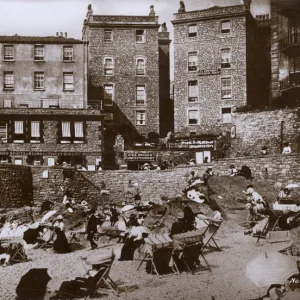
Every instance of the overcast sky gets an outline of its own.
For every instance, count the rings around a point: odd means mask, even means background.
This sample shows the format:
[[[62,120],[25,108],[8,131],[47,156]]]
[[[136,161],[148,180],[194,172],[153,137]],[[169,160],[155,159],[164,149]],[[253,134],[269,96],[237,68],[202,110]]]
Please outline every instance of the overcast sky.
[[[40,36],[55,35],[57,31],[61,31],[68,32],[68,36],[81,39],[82,24],[87,12],[87,8],[88,4],[92,4],[94,14],[135,15],[148,15],[150,5],[154,5],[156,14],[159,18],[160,23],[166,22],[172,38],[172,33],[173,29],[170,22],[173,18],[173,13],[176,13],[179,7],[179,0],[0,0],[0,35],[36,35]],[[207,8],[216,5],[223,6],[241,4],[243,0],[185,0],[185,6],[187,11]],[[269,0],[252,0],[252,8],[251,10],[253,15],[267,13],[269,12]]]

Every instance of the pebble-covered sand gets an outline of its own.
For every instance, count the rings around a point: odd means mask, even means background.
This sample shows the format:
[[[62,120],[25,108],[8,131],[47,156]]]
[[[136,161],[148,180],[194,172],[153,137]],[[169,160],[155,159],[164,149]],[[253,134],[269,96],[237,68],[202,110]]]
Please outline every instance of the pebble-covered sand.
[[[119,262],[116,258],[111,271],[111,278],[119,285],[121,293],[118,298],[111,293],[95,298],[114,299],[174,299],[178,300],[183,299],[211,300],[213,295],[216,300],[250,300],[263,295],[267,290],[258,288],[244,276],[246,264],[262,251],[262,246],[255,246],[255,238],[243,235],[244,228],[238,225],[241,219],[237,220],[237,215],[231,215],[229,220],[224,222],[218,233],[216,240],[223,252],[213,251],[207,252],[205,256],[212,268],[212,272],[202,270],[194,275],[184,272],[178,276],[173,274],[159,278],[155,275],[147,274],[143,265],[137,272],[138,261],[125,261]],[[15,289],[22,275],[32,268],[48,268],[48,272],[52,279],[48,285],[49,293],[48,298],[58,289],[63,281],[73,279],[77,276],[82,276],[83,271],[80,257],[95,253],[101,253],[105,251],[110,251],[113,247],[118,258],[122,244],[115,243],[107,248],[104,244],[100,249],[91,251],[87,248],[75,251],[69,254],[53,254],[52,249],[40,250],[33,250],[29,255],[29,262],[0,268],[0,299],[7,300],[16,298]]]

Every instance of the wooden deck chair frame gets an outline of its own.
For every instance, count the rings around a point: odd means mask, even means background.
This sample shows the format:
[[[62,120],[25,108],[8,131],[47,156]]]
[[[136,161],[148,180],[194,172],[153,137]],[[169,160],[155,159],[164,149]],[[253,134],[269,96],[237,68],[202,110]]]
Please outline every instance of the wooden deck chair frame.
[[[53,246],[54,230],[53,230],[51,234],[51,238],[47,241],[44,241],[44,240],[41,242],[40,243],[37,247],[37,249],[43,249],[47,247],[49,247],[49,248]]]
[[[173,274],[174,272],[177,276],[180,273],[176,263],[174,259],[173,252],[173,248],[169,247],[167,248],[163,248],[151,251],[153,252],[151,253],[146,253],[144,257],[141,261],[137,269],[138,271],[143,263],[143,262],[147,262],[149,261],[151,265],[151,273],[154,271],[157,276],[159,278],[163,276],[164,275],[159,274],[155,264],[154,259],[155,254],[159,252],[160,251],[165,251],[169,254],[171,259],[173,260],[173,264],[175,264],[171,267]]]
[[[86,299],[90,299],[97,290],[102,287],[103,284],[107,286],[109,288],[108,289],[112,290],[114,294],[118,296],[118,288],[117,284],[113,281],[109,275],[114,259],[115,255],[114,257],[113,255],[111,259],[101,263],[102,264],[98,264],[101,265],[99,271],[92,277],[98,277],[99,274],[101,276],[100,277],[97,281],[91,288],[86,290],[87,294],[88,295],[84,298]],[[88,279],[84,278],[78,277],[75,280],[84,282]]]
[[[257,237],[256,246],[259,243],[260,239],[266,239],[267,233],[270,231],[275,231],[275,230],[277,227],[280,216],[279,216],[272,210],[270,210],[270,211],[275,218],[276,218],[274,223],[272,227],[270,228],[269,228],[271,221],[270,222],[270,217],[269,215],[268,220],[263,229],[261,233],[259,234],[254,235],[254,237]]]
[[[219,224],[212,222],[211,222],[203,233],[204,237],[209,234],[210,234],[209,231],[211,228],[215,228],[215,229],[211,235],[206,242],[204,242],[202,247],[201,252],[205,249],[207,248],[212,249],[219,251],[223,251],[221,249],[216,242],[214,238],[217,233],[219,229],[222,224],[222,222],[219,223]],[[213,244],[215,245],[210,245]]]
[[[203,244],[201,243],[197,243],[199,244],[186,245],[183,250],[183,251],[188,248],[191,247],[198,246],[198,259],[202,258],[204,261],[206,265],[206,266],[200,263],[200,267],[204,268],[204,269],[209,271],[212,272],[212,270],[208,262],[204,256],[203,251]],[[194,275],[194,271],[190,268],[185,259],[184,255],[183,254],[182,260],[185,265],[190,273]]]
[[[7,251],[6,253],[10,255],[10,258],[8,264],[9,265],[13,264],[15,262],[26,262],[28,261],[27,256],[24,249],[23,245],[19,243],[10,243],[7,249]],[[16,258],[17,256],[18,255],[22,258]],[[12,252],[14,251],[14,253],[13,254],[9,254],[12,253]],[[13,248],[14,246],[15,248],[15,249]]]

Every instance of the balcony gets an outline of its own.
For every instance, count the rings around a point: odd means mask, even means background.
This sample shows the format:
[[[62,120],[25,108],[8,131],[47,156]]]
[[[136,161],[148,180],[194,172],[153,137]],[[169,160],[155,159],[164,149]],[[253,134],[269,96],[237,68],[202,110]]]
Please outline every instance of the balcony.
[[[298,49],[300,53],[300,33],[298,32],[299,33],[289,34],[290,35],[279,40],[279,50],[287,55],[294,53],[295,50]]]
[[[296,88],[300,88],[300,72],[298,73],[290,73],[288,77],[280,82],[280,90],[283,91],[284,91]]]
[[[26,108],[31,109],[35,109],[39,108],[44,109],[86,109],[84,108],[91,109],[95,109],[96,103],[89,104],[86,108],[83,103],[74,103],[74,101],[63,100],[57,99],[52,99],[30,100],[4,100],[0,99],[0,108],[5,108],[22,109]],[[97,101],[97,105],[98,109],[102,109],[102,103],[101,101]]]

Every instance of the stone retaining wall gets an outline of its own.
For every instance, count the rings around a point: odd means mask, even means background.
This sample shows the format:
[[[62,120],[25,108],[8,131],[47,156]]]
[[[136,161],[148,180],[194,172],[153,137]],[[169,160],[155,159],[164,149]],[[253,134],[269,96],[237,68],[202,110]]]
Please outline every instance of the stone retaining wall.
[[[30,204],[33,200],[33,193],[32,180],[31,169],[30,167],[10,165],[0,165],[0,208],[8,208],[6,207],[15,208],[22,207]]]

